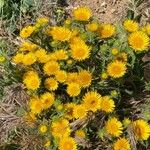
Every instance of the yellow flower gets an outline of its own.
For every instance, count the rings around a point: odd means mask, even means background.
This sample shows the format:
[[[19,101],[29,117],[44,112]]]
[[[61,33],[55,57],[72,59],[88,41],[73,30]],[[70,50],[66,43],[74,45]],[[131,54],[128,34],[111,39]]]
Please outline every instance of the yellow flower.
[[[105,72],[104,71],[101,75],[101,78],[104,80],[108,78],[108,74]]]
[[[137,52],[139,51],[140,52],[148,48],[149,44],[149,38],[145,33],[141,31],[136,31],[138,32],[134,32],[129,35],[128,40],[130,46]]]
[[[70,30],[64,27],[53,27],[51,31],[50,32],[51,37],[52,36],[54,40],[63,41],[69,41],[71,37],[72,34]]]
[[[73,29],[72,30],[72,37],[70,38],[73,38],[77,36],[78,36],[79,32],[79,30],[75,28]]]
[[[37,19],[36,23],[39,25],[44,25],[48,23],[49,21],[49,19],[45,17],[41,17]]]
[[[35,55],[37,59],[37,61],[41,63],[45,63],[49,61],[49,58],[47,54],[46,50],[41,48],[41,49],[36,50]]]
[[[113,111],[115,107],[114,101],[108,96],[104,96],[103,98],[102,96],[101,105],[101,110],[105,111],[105,112],[109,113]]]
[[[75,83],[69,83],[67,89],[67,93],[70,94],[68,95],[72,97],[77,96],[79,95],[81,90],[79,84]]]
[[[128,19],[129,20],[125,20],[123,24],[124,28],[129,32],[134,32],[138,30],[139,28],[139,27],[138,23],[132,20]]]
[[[36,114],[42,113],[41,112],[43,109],[41,101],[37,98],[32,98],[31,100],[30,98],[29,107],[31,111],[31,113]]]
[[[112,37],[115,33],[115,27],[113,25],[109,24],[105,24],[101,25],[101,26],[98,32],[99,33],[101,38],[107,38]]]
[[[99,108],[100,110],[101,96],[99,93],[93,91],[91,92],[86,93],[84,97],[83,98],[83,104],[88,112],[88,110],[92,110],[94,112],[98,110]]]
[[[86,136],[85,131],[83,130],[78,130],[75,132],[75,136],[82,137],[80,138],[85,138]]]
[[[69,59],[68,61],[67,59],[67,64],[70,65],[73,63],[73,60]]]
[[[24,118],[27,123],[31,125],[31,124],[35,123],[36,119],[36,115],[34,113],[30,112],[27,113],[26,112]]]
[[[74,10],[73,9],[73,14],[75,18],[75,20],[84,21],[88,21],[92,15],[92,12],[89,8],[85,7],[80,7],[78,8]]]
[[[37,45],[27,41],[22,43],[20,48],[18,49],[21,51],[34,51],[38,46]]]
[[[149,36],[150,34],[150,24],[149,24],[145,26],[146,32]]]
[[[44,68],[44,73],[48,75],[55,75],[58,70],[59,72],[60,67],[58,63],[54,61],[50,61],[45,64],[44,65],[43,70]]]
[[[46,125],[40,125],[39,128],[39,132],[43,134],[46,133],[48,129]]]
[[[74,103],[66,103],[64,107],[65,109],[65,118],[69,119],[70,121],[73,117],[73,111],[76,106],[76,104]]]
[[[6,59],[4,56],[0,56],[0,62],[4,62]]]
[[[149,138],[150,134],[150,125],[145,121],[141,119],[139,120],[137,120],[133,122],[133,127],[134,133],[138,141],[139,140],[147,140]]]
[[[71,45],[78,45],[76,44],[81,45],[86,45],[85,41],[80,37],[78,36],[76,36],[70,39],[72,40],[70,41]]]
[[[82,61],[88,58],[89,58],[90,52],[90,48],[85,44],[76,43],[76,44],[69,45],[71,46],[71,54],[73,59],[78,61]]]
[[[35,30],[35,27],[33,26],[28,26],[24,28],[23,28],[20,33],[20,37],[24,38],[28,38]]]
[[[111,52],[113,55],[117,55],[119,52],[120,51],[116,48],[113,48],[111,51]]]
[[[49,148],[51,144],[51,141],[47,139],[44,144],[44,147]]]
[[[109,119],[106,123],[106,129],[107,133],[113,136],[118,137],[122,134],[123,126],[122,128],[122,123],[120,121],[119,122],[117,118],[113,118]]]
[[[67,83],[73,83],[71,82],[76,83],[78,82],[78,74],[75,72],[71,72],[73,73],[68,73],[67,76]]]
[[[126,72],[126,64],[124,62],[120,61],[117,61],[116,59],[116,61],[109,63],[107,67],[107,71],[108,75],[114,78],[118,78],[123,76]]]
[[[128,118],[124,118],[123,123],[124,127],[127,127],[131,122],[132,121]]]
[[[111,91],[111,96],[113,97],[117,97],[118,96],[118,92],[116,90],[112,90],[114,91]]]
[[[71,23],[71,19],[66,19],[65,22],[66,25],[70,25]]]
[[[58,88],[58,84],[57,80],[53,79],[55,78],[49,77],[51,78],[47,78],[44,83],[45,87],[49,90],[53,91],[57,89]]]
[[[56,71],[56,76],[55,76],[57,81],[59,81],[61,83],[65,82],[67,79],[67,73],[65,71],[61,70],[57,72]]]
[[[129,141],[128,140],[124,138],[121,138],[119,139],[115,142],[113,146],[114,150],[131,150]]]
[[[77,147],[75,141],[72,137],[66,137],[68,138],[64,138],[60,140],[58,148],[60,150],[77,150]]]
[[[40,85],[40,81],[41,82],[39,77],[37,73],[34,71],[29,71],[26,73],[25,74],[23,78],[23,83],[26,85],[27,89],[34,90],[38,89]]]
[[[73,110],[73,117],[77,119],[80,118],[82,118],[86,116],[87,112],[84,105],[76,105]]]
[[[61,119],[63,118],[59,119],[58,121],[52,122],[51,131],[53,136],[56,138],[68,137],[69,136],[71,131],[69,126],[69,122],[65,119]]]
[[[55,97],[54,96],[52,93],[47,92],[43,94],[42,94],[40,98],[41,100],[41,102],[43,109],[47,109],[51,107],[53,105]]]
[[[36,58],[34,54],[31,52],[28,53],[23,56],[23,61],[21,62],[25,65],[31,65],[36,62]]]
[[[92,76],[91,73],[85,70],[83,70],[79,72],[78,77],[78,82],[81,87],[86,87],[90,86],[92,80]]]
[[[61,111],[63,109],[63,105],[61,104],[60,104],[55,108],[59,111]]]
[[[116,60],[124,62],[127,62],[128,58],[127,53],[123,52],[119,54],[116,58]]]
[[[52,61],[57,61],[57,59],[55,55],[55,52],[51,53],[49,53],[48,56],[49,60]]]
[[[54,53],[54,57],[55,55],[56,60],[64,60],[68,59],[68,56],[67,51],[66,51],[62,49],[60,50],[56,50]]]
[[[93,22],[87,25],[87,30],[93,32],[97,30],[98,28],[98,23],[97,22]]]
[[[22,63],[24,56],[22,53],[18,53],[13,57],[12,61],[17,64]]]

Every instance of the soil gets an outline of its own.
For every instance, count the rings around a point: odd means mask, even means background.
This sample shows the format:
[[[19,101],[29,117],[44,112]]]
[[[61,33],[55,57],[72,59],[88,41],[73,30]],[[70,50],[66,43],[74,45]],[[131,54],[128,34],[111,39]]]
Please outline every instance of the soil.
[[[128,1],[126,0],[91,0],[93,1],[89,0],[69,0],[69,5],[70,9],[73,7],[83,6],[87,6],[91,8],[95,17],[96,15],[100,21],[103,22],[107,22],[112,23],[116,22],[122,18],[124,16],[125,18],[126,14],[126,13],[128,5]]]

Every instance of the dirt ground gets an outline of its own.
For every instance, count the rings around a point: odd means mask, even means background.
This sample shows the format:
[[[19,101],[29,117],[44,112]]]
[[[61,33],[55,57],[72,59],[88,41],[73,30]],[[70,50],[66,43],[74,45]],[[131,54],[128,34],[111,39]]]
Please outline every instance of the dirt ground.
[[[103,22],[115,22],[121,19],[126,13],[128,5],[128,0],[92,0],[92,3],[91,0],[70,0],[69,3],[70,7],[87,6],[91,8],[94,14],[94,16],[98,17],[99,20]]]

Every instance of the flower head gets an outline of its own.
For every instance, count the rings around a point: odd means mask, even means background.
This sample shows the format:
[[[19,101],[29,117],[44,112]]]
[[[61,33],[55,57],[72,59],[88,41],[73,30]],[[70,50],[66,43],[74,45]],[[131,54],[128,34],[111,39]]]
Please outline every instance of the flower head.
[[[46,125],[40,125],[39,128],[39,132],[43,134],[46,133],[48,129]]]
[[[84,105],[76,105],[76,107],[74,107],[73,112],[74,119],[75,117],[76,119],[85,117],[87,113],[86,109]]]
[[[76,106],[76,104],[74,103],[66,103],[64,107],[65,109],[65,118],[69,119],[69,120],[73,119],[73,111]]]
[[[31,98],[29,103],[29,107],[31,111],[33,114],[37,114],[41,113],[41,112],[43,109],[41,101],[37,98]]]
[[[149,36],[150,34],[150,24],[148,24],[145,26],[146,32]]]
[[[149,44],[149,38],[145,33],[141,31],[136,31],[138,32],[134,32],[129,35],[128,40],[130,46],[137,52],[139,51],[140,52],[148,48]]]
[[[93,91],[91,92],[86,93],[84,97],[83,98],[83,104],[88,112],[88,110],[90,110],[94,111],[94,112],[98,110],[99,108],[100,110],[101,96],[99,93]]]
[[[98,23],[97,22],[93,22],[87,25],[87,30],[93,32],[97,30],[98,28]]]
[[[119,50],[117,48],[113,48],[112,50],[111,48],[111,52],[113,55],[117,55],[119,52]]]
[[[107,72],[102,72],[101,77],[104,81],[106,78],[107,80],[108,76]]]
[[[101,25],[101,26],[98,31],[98,33],[99,33],[101,38],[107,38],[112,37],[115,33],[115,27],[113,25],[109,24],[105,24]]]
[[[19,50],[24,52],[29,51],[35,51],[33,50],[37,49],[38,46],[37,45],[27,41],[22,43],[20,48],[19,49]]]
[[[92,80],[92,76],[90,72],[85,70],[83,70],[79,72],[78,77],[78,82],[81,87],[86,87],[90,86]]]
[[[45,49],[38,49],[37,51],[36,49],[35,55],[37,59],[37,61],[41,63],[45,63],[49,61],[49,58]]]
[[[36,114],[35,114],[31,112],[27,112],[29,113],[25,113],[24,118],[27,124],[31,125],[36,122]]]
[[[59,81],[61,83],[65,82],[67,79],[67,73],[65,71],[61,70],[57,72],[56,71],[56,76],[55,76],[57,81]]]
[[[26,85],[27,89],[31,90],[35,90],[39,88],[40,84],[40,82],[41,82],[39,77],[37,73],[38,72],[33,71],[29,71],[26,73],[25,74],[23,78],[23,83]]]
[[[51,141],[47,139],[44,144],[45,149],[46,148],[49,148],[51,144]]]
[[[62,49],[61,50],[57,50],[54,52],[54,56],[56,59],[57,60],[64,60],[68,59],[68,56],[67,51],[66,51]]]
[[[108,96],[104,96],[103,98],[102,96],[101,105],[101,110],[106,111],[104,112],[108,112],[108,113],[113,111],[115,107],[114,101]]]
[[[59,72],[60,67],[58,63],[55,61],[50,61],[45,64],[44,65],[43,70],[44,68],[44,73],[48,75],[55,75],[58,70]]]
[[[114,150],[131,150],[130,145],[128,140],[124,138],[121,138],[119,139],[115,142],[113,146],[114,148]]]
[[[127,62],[128,58],[128,57],[127,53],[123,52],[121,53],[116,56],[116,60],[124,62]]]
[[[128,126],[131,122],[132,121],[128,118],[124,118],[123,123],[124,127],[128,127]]]
[[[80,138],[85,138],[86,134],[85,135],[85,131],[80,129],[81,130],[77,130],[75,133],[75,136],[82,137]]]
[[[72,73],[68,73],[67,76],[67,83],[78,83],[78,74],[75,72],[70,72]]]
[[[25,65],[31,65],[36,62],[36,58],[34,54],[31,52],[28,53],[23,56],[22,64],[23,63]]]
[[[45,17],[41,17],[37,19],[36,23],[41,26],[42,25],[44,25],[48,23],[49,21],[49,19]]]
[[[71,97],[78,96],[79,95],[81,90],[79,84],[75,83],[69,83],[67,88],[67,92]]]
[[[28,38],[35,30],[35,27],[33,26],[28,26],[24,28],[23,28],[20,33],[20,37],[24,38]]]
[[[54,96],[52,93],[47,92],[43,94],[42,94],[40,98],[41,99],[41,103],[44,110],[45,109],[49,108],[53,105],[55,97]]]
[[[73,11],[73,14],[76,20],[83,21],[88,21],[92,15],[92,11],[88,8],[86,7],[80,7],[76,9]]]
[[[149,138],[150,134],[150,126],[146,121],[142,120],[137,120],[133,122],[133,127],[134,133],[138,141],[139,140],[147,140]]]
[[[87,45],[82,43],[83,44],[79,43],[75,43],[77,44],[72,44],[71,47],[71,54],[73,59],[78,61],[82,61],[88,58],[89,58],[90,53],[90,49]]]
[[[122,128],[122,123],[120,121],[119,122],[117,118],[113,118],[109,119],[106,123],[106,129],[107,133],[113,136],[118,137],[122,134],[123,126]]]
[[[70,137],[66,137],[68,138],[64,138],[60,140],[58,148],[60,150],[77,150],[77,147],[74,139]]]
[[[139,28],[139,27],[138,23],[132,20],[128,19],[129,20],[125,20],[123,24],[124,28],[129,32],[134,32],[138,30]]]
[[[51,131],[53,136],[56,138],[68,137],[71,131],[69,126],[69,122],[65,119],[61,119],[63,118],[60,119],[57,121],[52,122]]]
[[[51,36],[52,36],[54,40],[63,41],[69,41],[71,37],[71,35],[72,35],[70,30],[64,27],[53,27],[51,31],[49,32]]]
[[[108,75],[114,78],[118,78],[123,76],[126,72],[126,64],[124,62],[120,61],[117,61],[116,59],[116,61],[109,63],[107,67],[107,71]]]
[[[24,54],[22,53],[18,53],[13,57],[12,61],[17,64],[22,63],[24,56]]]
[[[49,77],[51,78],[47,78],[44,83],[45,87],[49,90],[51,91],[55,91],[58,87],[58,83],[56,79],[55,81],[55,78]]]

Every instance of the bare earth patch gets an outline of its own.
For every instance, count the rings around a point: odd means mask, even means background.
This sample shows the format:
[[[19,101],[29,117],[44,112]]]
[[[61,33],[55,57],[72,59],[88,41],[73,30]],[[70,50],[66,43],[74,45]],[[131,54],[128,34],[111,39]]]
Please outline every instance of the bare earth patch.
[[[93,1],[89,0],[70,0],[69,3],[70,7],[87,6],[91,8],[93,10],[94,16],[98,17],[99,20],[103,22],[111,22],[111,23],[115,22],[119,20],[124,16],[125,16],[127,10],[128,2],[127,0],[91,0]]]

